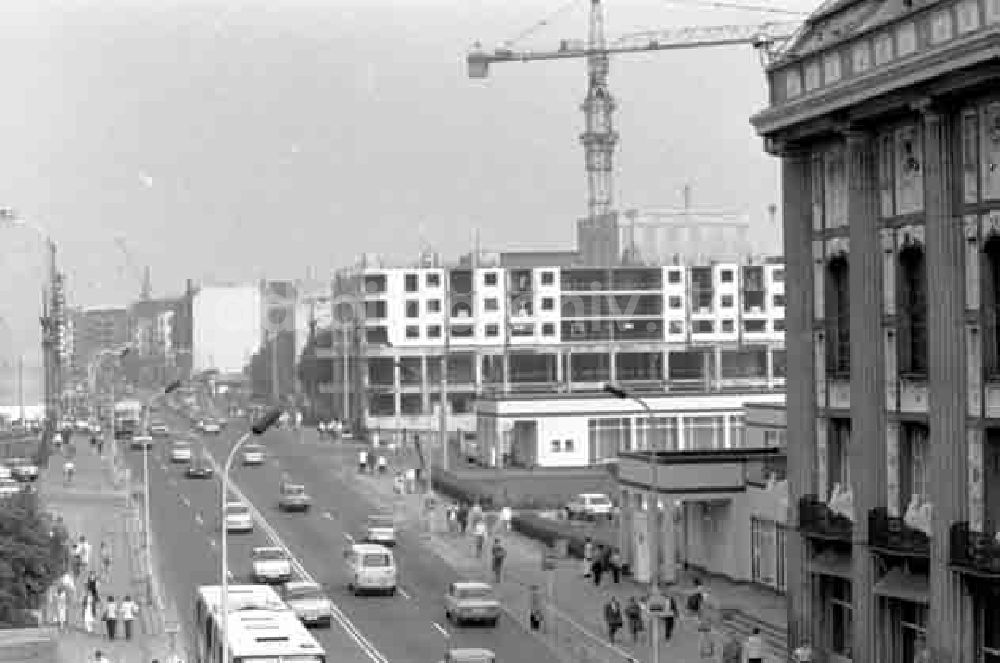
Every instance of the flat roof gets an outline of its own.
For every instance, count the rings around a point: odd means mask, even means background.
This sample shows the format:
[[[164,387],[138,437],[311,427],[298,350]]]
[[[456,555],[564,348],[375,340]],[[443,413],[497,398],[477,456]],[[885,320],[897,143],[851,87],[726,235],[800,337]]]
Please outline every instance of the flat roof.
[[[654,461],[657,465],[699,463],[726,463],[782,456],[786,455],[786,449],[779,447],[761,447],[755,448],[720,449],[696,450],[686,451],[682,450],[658,451],[651,452],[655,455]],[[635,451],[633,452],[619,452],[619,458],[646,463],[650,460],[650,451]]]

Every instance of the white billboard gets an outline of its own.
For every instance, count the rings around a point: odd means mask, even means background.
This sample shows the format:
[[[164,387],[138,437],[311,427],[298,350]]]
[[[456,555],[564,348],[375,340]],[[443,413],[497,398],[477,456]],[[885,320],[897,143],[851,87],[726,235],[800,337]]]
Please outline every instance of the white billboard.
[[[198,291],[193,300],[193,368],[197,371],[216,369],[223,373],[241,373],[261,346],[263,316],[261,291],[258,284],[226,286],[205,286]]]

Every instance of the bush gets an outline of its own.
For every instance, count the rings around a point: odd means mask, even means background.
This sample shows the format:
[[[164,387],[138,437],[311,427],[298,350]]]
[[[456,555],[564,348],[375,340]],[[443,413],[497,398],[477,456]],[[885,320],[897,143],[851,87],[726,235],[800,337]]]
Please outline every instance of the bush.
[[[0,628],[18,627],[32,625],[29,613],[41,606],[49,588],[67,569],[67,532],[40,509],[37,497],[33,494],[23,493],[4,501],[0,514]]]
[[[523,535],[551,546],[559,539],[567,540],[569,556],[582,559],[584,546],[589,533],[578,529],[570,521],[560,521],[548,519],[532,514],[520,514],[513,517],[511,525],[514,530]],[[601,543],[611,546],[617,546],[617,541],[607,541],[598,537],[593,540],[597,544]]]

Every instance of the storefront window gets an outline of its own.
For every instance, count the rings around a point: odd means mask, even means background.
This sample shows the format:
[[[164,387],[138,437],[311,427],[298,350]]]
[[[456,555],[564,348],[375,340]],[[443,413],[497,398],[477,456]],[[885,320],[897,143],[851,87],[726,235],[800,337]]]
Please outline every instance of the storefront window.
[[[721,416],[698,416],[687,419],[686,444],[686,450],[704,450],[720,448],[721,442],[722,420]]]
[[[980,622],[979,636],[981,643],[979,660],[983,663],[1000,663],[1000,612],[995,603],[988,601],[982,601],[979,608]]]
[[[621,451],[629,451],[633,450],[631,427],[631,419],[607,418],[605,419],[590,419],[588,423],[588,437],[591,462],[615,459]]]
[[[658,417],[650,418],[636,418],[635,425],[636,449],[646,450],[651,447],[655,450],[677,450],[677,423],[676,418]]]
[[[827,639],[831,653],[851,659],[853,655],[852,649],[853,633],[853,611],[851,582],[845,579],[828,576],[823,576],[824,593],[826,598],[826,607]]]

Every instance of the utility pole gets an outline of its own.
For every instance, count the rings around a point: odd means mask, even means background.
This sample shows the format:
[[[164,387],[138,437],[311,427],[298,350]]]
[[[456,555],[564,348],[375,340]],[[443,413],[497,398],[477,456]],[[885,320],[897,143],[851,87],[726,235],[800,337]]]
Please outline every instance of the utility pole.
[[[448,471],[450,463],[448,437],[448,360],[450,352],[450,337],[451,333],[450,326],[451,315],[449,274],[445,269],[444,296],[444,304],[443,308],[445,315],[443,335],[444,339],[444,346],[441,359],[440,380],[439,433],[442,445],[442,471]]]
[[[278,347],[279,333],[275,330],[272,335],[271,346],[271,392],[272,400],[274,405],[279,405],[280,395],[279,385],[278,381],[279,377],[278,362]]]
[[[17,363],[17,381],[18,395],[19,417],[20,421],[24,424],[25,418],[24,389],[23,378],[23,355],[19,355]]]

